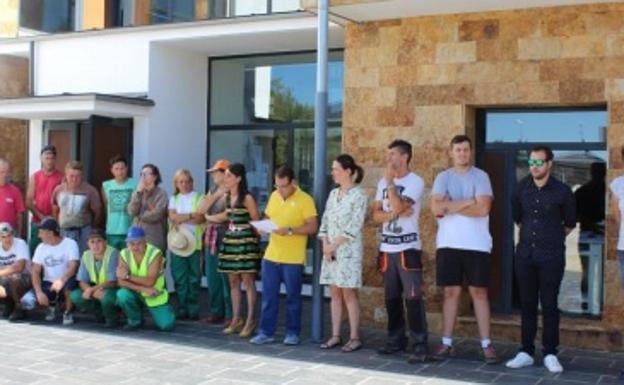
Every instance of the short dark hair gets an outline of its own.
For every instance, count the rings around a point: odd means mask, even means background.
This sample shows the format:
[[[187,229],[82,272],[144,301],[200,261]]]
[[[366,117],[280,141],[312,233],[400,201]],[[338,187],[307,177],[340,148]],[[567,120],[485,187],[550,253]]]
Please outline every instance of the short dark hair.
[[[287,178],[289,182],[293,181],[295,178],[295,174],[294,170],[290,167],[286,165],[281,166],[275,170],[274,176],[281,179],[286,178]]]
[[[529,157],[531,153],[538,152],[544,152],[546,155],[546,161],[550,161],[554,159],[554,155],[553,152],[550,147],[543,145],[538,145],[534,147],[529,151]]]
[[[117,163],[121,162],[124,163],[125,166],[128,166],[128,162],[127,162],[126,158],[119,154],[116,155],[109,159],[109,165],[112,166]]]
[[[468,143],[471,149],[472,147],[472,140],[466,135],[462,134],[460,135],[456,135],[452,138],[450,142],[450,146],[451,148],[456,144],[465,143],[463,142],[468,142]]]
[[[154,174],[156,176],[155,185],[158,186],[162,181],[161,175],[159,169],[156,165],[150,163],[146,163],[148,164],[143,165],[141,169],[149,168],[153,175]]]
[[[412,145],[408,142],[404,140],[400,139],[396,139],[388,145],[388,149],[392,149],[395,148],[402,154],[407,154],[407,163],[409,164],[410,161],[412,157]]]

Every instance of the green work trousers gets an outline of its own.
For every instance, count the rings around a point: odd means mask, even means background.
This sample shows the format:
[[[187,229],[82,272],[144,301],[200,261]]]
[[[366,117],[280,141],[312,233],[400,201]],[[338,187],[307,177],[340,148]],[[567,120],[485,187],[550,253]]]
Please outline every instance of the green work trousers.
[[[71,299],[72,301],[80,311],[87,313],[93,313],[97,315],[103,315],[106,325],[113,326],[117,324],[118,320],[118,310],[116,306],[116,293],[117,289],[105,289],[103,298],[100,300],[95,299],[85,300],[83,297],[83,289],[77,288],[71,292]]]
[[[200,250],[196,250],[189,257],[181,257],[171,252],[171,271],[175,286],[175,289],[178,301],[178,316],[196,318],[199,316],[200,269]]]
[[[138,293],[132,290],[125,288],[120,288],[117,292],[117,304],[122,310],[126,316],[128,325],[134,327],[140,326],[142,323],[142,311],[143,307],[147,307],[150,314],[157,328],[162,331],[171,331],[175,325],[175,315],[171,306],[167,303],[159,306],[151,307],[147,306],[143,297]]]

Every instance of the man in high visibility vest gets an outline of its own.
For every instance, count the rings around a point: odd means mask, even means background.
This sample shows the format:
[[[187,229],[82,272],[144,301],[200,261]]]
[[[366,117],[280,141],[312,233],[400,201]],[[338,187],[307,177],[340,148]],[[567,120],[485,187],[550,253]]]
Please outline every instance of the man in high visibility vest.
[[[152,244],[147,243],[144,230],[137,226],[131,226],[128,232],[126,240],[128,247],[121,251],[116,273],[120,289],[117,292],[117,304],[122,310],[126,316],[127,320],[126,330],[134,330],[142,325],[142,306],[147,307],[157,328],[162,331],[169,331],[173,329],[175,322],[175,314],[168,302],[169,296],[165,286],[164,259],[162,252]]]
[[[71,293],[71,300],[82,312],[95,313],[97,319],[103,318],[106,328],[113,328],[117,326],[118,318],[116,303],[117,280],[116,272],[119,256],[119,252],[113,247],[107,244],[105,233],[99,229],[93,229],[89,234],[87,242],[89,249],[83,253],[77,277],[80,286]]]

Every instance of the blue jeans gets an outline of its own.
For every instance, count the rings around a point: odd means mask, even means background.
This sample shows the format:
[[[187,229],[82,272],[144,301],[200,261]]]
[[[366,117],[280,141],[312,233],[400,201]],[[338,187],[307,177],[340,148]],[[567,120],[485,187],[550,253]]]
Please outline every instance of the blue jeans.
[[[304,266],[299,264],[284,264],[272,262],[263,258],[262,265],[262,307],[260,325],[260,333],[264,334],[270,337],[274,336],[277,325],[280,288],[282,281],[286,287],[287,300],[286,329],[286,335],[299,335],[301,328],[301,321],[302,299],[301,294],[303,270]]]
[[[72,239],[77,242],[79,249],[80,257],[84,251],[88,249],[87,241],[92,228],[89,224],[79,228],[73,228],[61,229],[61,235],[68,238]]]
[[[620,272],[621,282],[622,287],[624,290],[624,250],[619,250],[618,249],[617,254],[619,261]]]

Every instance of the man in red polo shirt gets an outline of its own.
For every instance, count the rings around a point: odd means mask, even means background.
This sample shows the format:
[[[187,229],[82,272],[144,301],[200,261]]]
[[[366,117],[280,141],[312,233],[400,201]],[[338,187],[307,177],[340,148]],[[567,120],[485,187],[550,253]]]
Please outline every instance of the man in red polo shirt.
[[[21,192],[14,184],[10,183],[10,163],[5,159],[0,158],[0,222],[8,222],[20,235],[23,229],[23,221],[22,214],[25,210],[25,207]]]
[[[41,151],[40,157],[42,168],[33,174],[30,179],[26,196],[26,203],[28,208],[32,214],[32,219],[30,228],[29,247],[32,256],[37,246],[40,242],[38,235],[38,225],[42,219],[52,215],[52,209],[51,198],[54,190],[63,180],[64,175],[56,169],[56,148],[52,145],[46,145]]]

